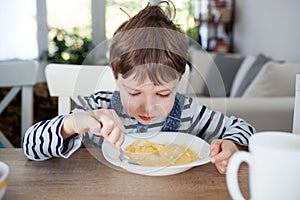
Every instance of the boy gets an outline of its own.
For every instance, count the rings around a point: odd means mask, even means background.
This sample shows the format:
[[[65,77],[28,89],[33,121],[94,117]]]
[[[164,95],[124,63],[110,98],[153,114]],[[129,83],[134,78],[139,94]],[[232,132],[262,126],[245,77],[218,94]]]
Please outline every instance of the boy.
[[[254,128],[243,120],[238,118],[225,116],[221,113],[209,110],[204,105],[199,105],[191,98],[175,92],[181,77],[185,70],[187,60],[188,44],[186,38],[179,27],[174,24],[160,7],[148,5],[136,15],[120,26],[114,36],[110,49],[110,65],[113,71],[119,90],[114,92],[97,92],[87,99],[87,103],[93,108],[92,112],[81,110],[75,110],[68,115],[57,116],[53,119],[42,121],[29,128],[25,135],[23,147],[25,155],[31,160],[44,160],[53,157],[62,157],[67,158],[81,146],[83,133],[89,131],[95,135],[99,135],[116,148],[120,148],[124,140],[124,134],[152,131],[177,131],[197,135],[211,144],[211,160],[216,166],[220,173],[225,173],[228,161],[232,154],[242,148],[246,148],[248,144],[248,139],[254,132]]]

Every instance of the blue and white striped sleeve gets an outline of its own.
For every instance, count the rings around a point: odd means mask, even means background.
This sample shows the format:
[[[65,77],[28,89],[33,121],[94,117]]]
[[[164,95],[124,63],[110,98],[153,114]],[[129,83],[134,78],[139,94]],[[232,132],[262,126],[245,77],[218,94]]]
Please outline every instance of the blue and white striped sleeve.
[[[23,151],[27,158],[31,160],[41,161],[49,159],[53,157],[57,157],[68,158],[78,149],[82,146],[82,134],[75,134],[69,138],[64,141],[61,135],[61,130],[64,120],[68,115],[61,115],[51,119],[42,121],[37,123],[29,128],[26,132],[23,139]],[[106,108],[109,102],[113,92],[97,92],[87,99],[87,103],[88,103],[95,109],[101,109],[102,107]],[[84,112],[84,108],[78,107],[70,112],[69,115],[80,112]],[[99,143],[99,138],[96,138],[94,142]]]
[[[233,116],[226,118],[225,124],[221,132],[220,138],[225,140],[229,140],[240,145],[244,146],[248,146],[249,142],[249,138],[255,133],[255,128],[248,123],[244,120],[240,118],[237,118]]]
[[[23,151],[27,158],[31,160],[41,161],[49,159],[53,157],[57,157],[68,158],[75,151],[81,146],[81,138],[77,135],[65,141],[63,139],[61,135],[61,128],[64,120],[67,115],[61,115],[51,119],[42,121],[34,125],[27,130],[23,139]]]
[[[233,116],[227,116],[220,112],[211,110],[206,107],[207,106],[197,104],[195,101],[191,101],[189,108],[184,113],[188,112],[192,117],[192,120],[190,132],[200,137],[206,141],[211,143],[213,139],[220,139],[229,140],[237,144],[244,146],[248,146],[249,138],[256,132],[255,128],[244,120],[240,118]]]

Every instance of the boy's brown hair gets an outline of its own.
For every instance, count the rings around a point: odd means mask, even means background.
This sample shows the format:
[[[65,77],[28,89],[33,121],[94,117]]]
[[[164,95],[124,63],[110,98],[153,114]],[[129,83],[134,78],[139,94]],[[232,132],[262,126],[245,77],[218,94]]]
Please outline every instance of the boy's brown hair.
[[[167,82],[176,78],[180,78],[185,71],[185,67],[187,62],[187,58],[188,46],[187,39],[182,30],[178,26],[174,24],[164,10],[158,5],[152,5],[148,4],[144,9],[124,23],[116,30],[110,48],[110,65],[114,73],[115,78],[117,78],[119,73],[125,78],[135,73],[138,81],[143,81],[146,75],[155,84]],[[170,2],[165,2],[168,6],[170,9]]]

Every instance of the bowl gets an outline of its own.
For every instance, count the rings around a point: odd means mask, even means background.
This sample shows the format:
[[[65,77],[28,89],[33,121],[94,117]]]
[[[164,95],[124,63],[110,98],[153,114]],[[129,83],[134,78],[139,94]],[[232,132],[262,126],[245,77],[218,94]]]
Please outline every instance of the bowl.
[[[164,144],[170,143],[180,145],[185,145],[193,150],[199,156],[198,160],[186,164],[171,166],[151,166],[135,165],[127,163],[120,161],[119,156],[119,150],[112,147],[109,143],[105,142],[102,145],[102,152],[104,157],[107,161],[115,166],[120,167],[132,173],[150,176],[163,176],[176,174],[181,173],[190,169],[193,167],[205,164],[210,162],[209,152],[210,148],[209,144],[200,138],[190,134],[178,132],[157,132],[155,133],[140,133],[128,134],[125,136],[125,140],[122,146],[123,149],[137,140],[148,140],[155,143]]]
[[[4,196],[7,188],[8,177],[9,173],[9,166],[3,162],[0,161],[0,199],[3,199]]]

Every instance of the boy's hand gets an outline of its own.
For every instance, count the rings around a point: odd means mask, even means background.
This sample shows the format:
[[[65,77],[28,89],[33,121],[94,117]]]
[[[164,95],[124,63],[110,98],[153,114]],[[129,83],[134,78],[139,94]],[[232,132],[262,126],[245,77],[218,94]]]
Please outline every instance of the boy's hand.
[[[99,122],[101,123],[102,127],[99,134],[103,136],[105,141],[109,142],[110,144],[116,148],[120,148],[124,141],[125,134],[125,129],[119,117],[113,109],[97,109],[99,110],[95,110],[95,115],[96,115]]]
[[[114,110],[106,109],[97,109],[99,110],[88,111],[80,113],[76,113],[71,115],[66,118],[62,127],[62,135],[64,139],[68,137],[73,134],[78,133],[91,132],[96,135],[100,135],[103,136],[104,140],[108,142],[116,148],[120,148],[124,141],[124,137],[125,129],[120,119]]]
[[[217,169],[221,174],[225,174],[227,168],[228,162],[230,158],[235,152],[239,151],[239,150],[235,143],[232,142],[227,140],[216,139],[212,141],[210,148],[210,152],[211,162],[215,164]]]

